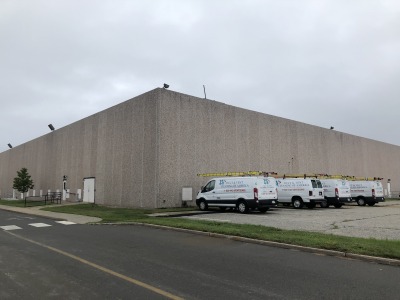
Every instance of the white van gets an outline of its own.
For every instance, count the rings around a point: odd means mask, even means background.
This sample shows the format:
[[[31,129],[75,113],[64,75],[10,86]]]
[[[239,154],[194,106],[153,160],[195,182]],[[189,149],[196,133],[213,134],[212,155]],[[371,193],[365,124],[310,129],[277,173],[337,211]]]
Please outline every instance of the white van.
[[[376,203],[385,201],[383,187],[381,181],[350,181],[351,194],[352,198],[356,201],[358,205],[363,206],[367,204],[372,207]]]
[[[277,206],[277,199],[276,180],[272,177],[224,177],[222,178],[212,178],[198,193],[196,199],[196,203],[200,210],[206,210],[210,207],[218,207],[222,210],[229,208],[235,208],[241,213],[247,213],[251,209],[257,209],[261,212],[266,212],[269,208]]]
[[[352,201],[350,190],[350,184],[348,180],[340,179],[320,179],[324,192],[324,197],[326,201],[320,203],[320,207],[328,207],[332,205],[336,208],[341,208],[344,203],[348,203]]]
[[[277,178],[277,183],[279,203],[283,203],[284,205],[288,205],[292,204],[296,208],[301,208],[305,205],[309,208],[314,208],[316,204],[324,201],[324,197],[323,190],[321,182],[317,179],[305,178]]]

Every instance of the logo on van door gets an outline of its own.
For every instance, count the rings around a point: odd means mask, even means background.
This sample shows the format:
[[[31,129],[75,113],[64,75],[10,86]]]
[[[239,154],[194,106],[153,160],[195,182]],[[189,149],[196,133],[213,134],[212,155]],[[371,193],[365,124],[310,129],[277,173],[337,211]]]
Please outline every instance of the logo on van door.
[[[264,184],[268,185],[270,182],[270,180],[268,179],[264,179]]]
[[[220,185],[224,185],[226,181],[226,180],[221,179],[219,182]]]

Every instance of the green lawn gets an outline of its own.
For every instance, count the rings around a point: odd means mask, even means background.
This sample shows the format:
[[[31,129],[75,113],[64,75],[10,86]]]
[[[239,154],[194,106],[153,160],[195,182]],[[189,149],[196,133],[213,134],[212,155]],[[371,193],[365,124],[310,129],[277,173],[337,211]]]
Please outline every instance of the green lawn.
[[[193,210],[193,208],[159,209],[136,209],[114,208],[90,204],[80,204],[76,205],[45,207],[42,209],[50,211],[84,215],[97,217],[101,218],[103,223],[124,223],[135,222],[160,225],[201,231],[218,233],[284,243],[318,248],[382,257],[400,259],[400,240],[384,240],[357,238],[310,232],[306,231],[286,230],[270,227],[241,224],[194,220],[170,217],[153,217],[147,216],[152,213],[175,211],[184,211]],[[24,206],[24,201],[18,200],[14,201],[0,200],[0,204],[5,205]]]
[[[24,207],[25,205],[25,201],[23,200],[1,200],[0,198],[0,205],[4,205],[18,207]],[[40,200],[35,200],[37,201],[27,201],[26,206],[26,207],[39,206],[45,206],[45,202]],[[46,203],[49,204],[49,202]]]

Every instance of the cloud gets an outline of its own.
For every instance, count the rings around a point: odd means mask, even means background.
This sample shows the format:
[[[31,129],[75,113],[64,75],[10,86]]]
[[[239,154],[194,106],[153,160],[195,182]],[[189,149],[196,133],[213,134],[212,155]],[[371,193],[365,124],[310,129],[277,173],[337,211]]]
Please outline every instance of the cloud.
[[[48,132],[47,124],[52,122],[56,129],[166,83],[170,84],[172,90],[201,97],[205,84],[208,98],[229,104],[328,128],[333,125],[337,130],[399,145],[400,135],[396,130],[399,88],[397,82],[400,70],[400,5],[395,1],[227,1],[68,1],[1,1],[0,6],[0,37],[3,42],[0,51],[0,91],[2,123],[0,133],[0,152],[7,149],[6,143],[21,144]]]

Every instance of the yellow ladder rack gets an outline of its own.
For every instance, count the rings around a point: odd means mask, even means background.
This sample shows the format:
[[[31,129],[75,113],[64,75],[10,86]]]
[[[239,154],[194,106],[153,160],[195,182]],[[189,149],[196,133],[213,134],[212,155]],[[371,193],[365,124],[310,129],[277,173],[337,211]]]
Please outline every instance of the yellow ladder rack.
[[[207,173],[203,173],[197,174],[197,176],[206,177],[227,177],[231,176],[233,177],[238,176],[236,177],[247,176],[272,176],[272,174],[278,174],[274,172],[254,171],[248,171],[246,172],[221,172]]]

